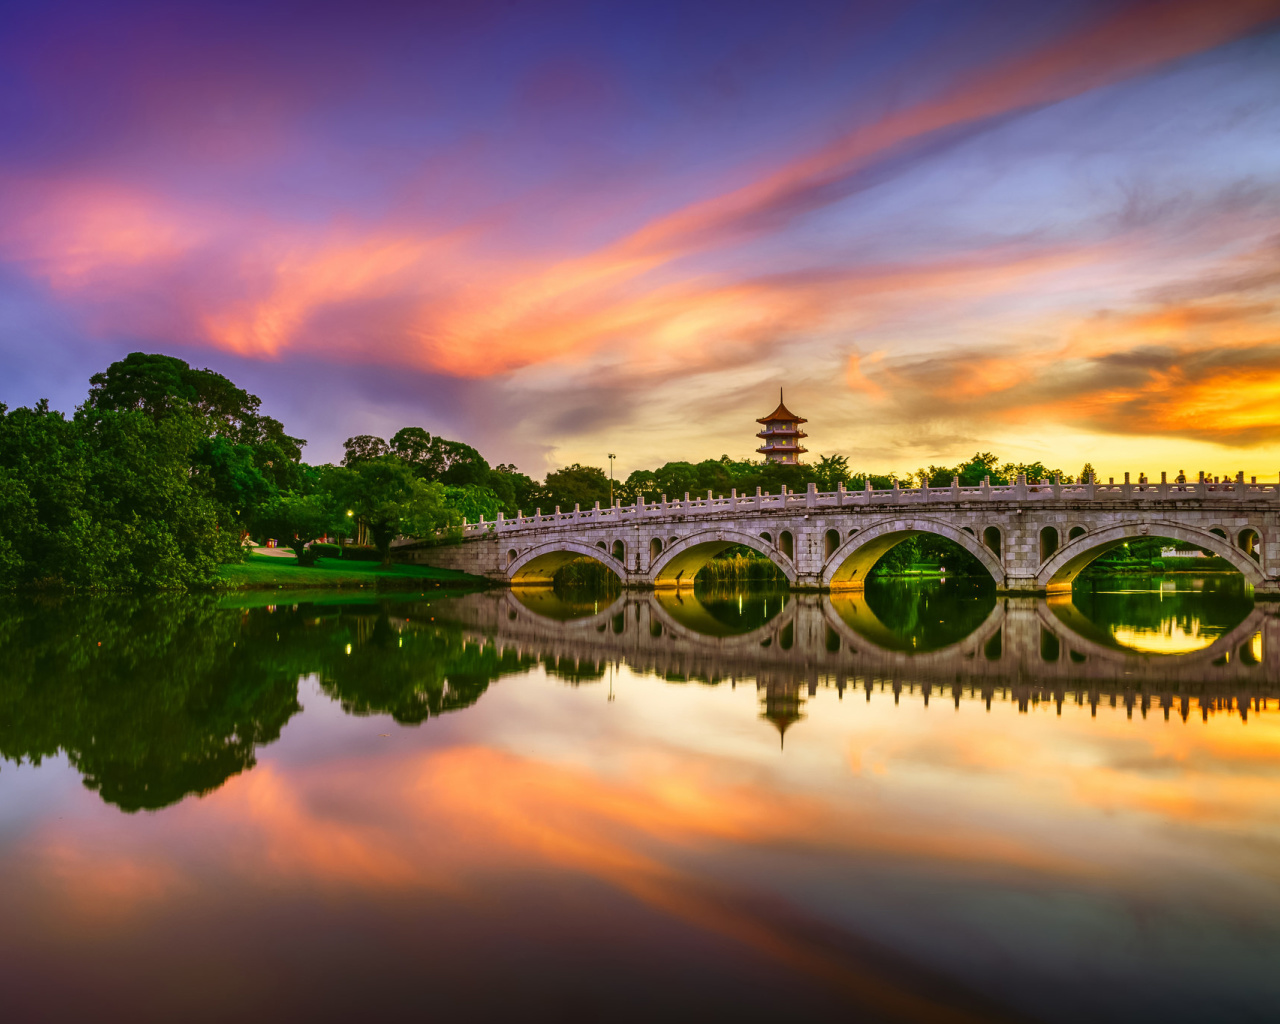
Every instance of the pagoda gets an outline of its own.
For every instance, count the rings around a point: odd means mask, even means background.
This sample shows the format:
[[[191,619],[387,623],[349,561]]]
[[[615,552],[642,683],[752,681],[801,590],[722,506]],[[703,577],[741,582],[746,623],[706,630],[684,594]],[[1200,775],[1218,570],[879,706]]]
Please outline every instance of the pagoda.
[[[798,463],[799,456],[808,450],[798,443],[808,435],[799,429],[800,424],[807,422],[804,418],[797,416],[788,410],[782,400],[782,389],[780,389],[779,405],[775,411],[767,416],[756,421],[764,426],[757,436],[763,440],[763,445],[755,451],[765,456],[767,461],[792,464]]]

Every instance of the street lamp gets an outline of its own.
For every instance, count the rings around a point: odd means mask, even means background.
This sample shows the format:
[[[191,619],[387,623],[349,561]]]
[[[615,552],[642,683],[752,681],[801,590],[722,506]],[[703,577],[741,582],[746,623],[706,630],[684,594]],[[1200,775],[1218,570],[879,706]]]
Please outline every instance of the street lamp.
[[[613,507],[614,503],[613,470],[613,466],[616,455],[610,452],[607,456],[610,466],[610,506]]]

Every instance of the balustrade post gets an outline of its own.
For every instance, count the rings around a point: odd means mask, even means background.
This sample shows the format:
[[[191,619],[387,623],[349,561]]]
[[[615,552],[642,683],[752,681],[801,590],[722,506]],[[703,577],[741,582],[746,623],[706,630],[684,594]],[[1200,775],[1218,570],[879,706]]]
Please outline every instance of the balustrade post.
[[[1096,493],[1096,473],[1091,473],[1087,475],[1085,491],[1085,496],[1087,500],[1094,500]]]
[[[1052,485],[1052,493],[1055,499],[1060,499],[1062,494],[1062,489],[1061,474],[1054,474]]]
[[[1124,475],[1124,481],[1122,487],[1122,496],[1127,500],[1131,499],[1132,495],[1132,485],[1130,482],[1130,473],[1126,472]]]
[[[892,482],[892,486],[893,496],[892,500],[895,505],[900,504],[901,490],[898,480],[895,478]]]
[[[1236,478],[1235,493],[1240,500],[1244,500],[1247,495],[1247,487],[1244,480],[1244,475],[1243,471],[1239,471]]]
[[[960,481],[958,475],[953,475],[951,486],[951,496],[952,500],[957,502],[961,499],[960,488]]]
[[[815,507],[817,503],[817,483],[810,482],[807,486],[806,495],[806,507]]]
[[[992,500],[991,484],[989,475],[985,475],[981,486],[980,494],[983,499],[988,500]]]
[[[1161,499],[1168,499],[1170,492],[1170,486],[1167,480],[1167,471],[1162,471],[1161,475],[1161,479],[1159,487],[1159,492]]]
[[[842,480],[837,482],[837,507],[843,507],[845,495],[845,482]]]
[[[732,488],[730,498],[730,505],[731,509],[736,509],[737,505],[737,495],[736,488]]]

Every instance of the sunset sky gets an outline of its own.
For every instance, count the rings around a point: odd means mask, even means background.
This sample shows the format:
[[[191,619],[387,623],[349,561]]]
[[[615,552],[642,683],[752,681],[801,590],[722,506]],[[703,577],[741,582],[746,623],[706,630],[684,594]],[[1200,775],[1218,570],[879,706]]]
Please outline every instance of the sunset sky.
[[[812,454],[841,452],[873,472],[955,462],[979,449],[1076,472],[1089,459],[1103,477],[1128,471],[1280,474],[1280,0],[1106,2],[600,3],[75,3],[9,0],[0,22],[0,402],[75,408],[92,373],[130,350],[163,351],[219,371],[263,397],[265,409],[309,441],[308,462],[336,460],[346,436],[423,425],[536,475],[574,460],[601,466],[614,451],[622,474],[669,460],[750,455],[757,418],[773,409],[780,385],[807,423]]]

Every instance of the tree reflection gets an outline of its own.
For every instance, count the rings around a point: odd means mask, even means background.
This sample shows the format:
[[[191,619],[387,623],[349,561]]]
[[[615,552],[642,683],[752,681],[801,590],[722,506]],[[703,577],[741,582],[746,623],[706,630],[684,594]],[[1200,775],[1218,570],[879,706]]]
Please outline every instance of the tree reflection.
[[[1246,619],[1255,605],[1240,574],[1218,576],[1188,577],[1131,576],[1100,579],[1074,589],[1069,609],[1055,604],[1055,614],[1075,630],[1107,645],[1149,653],[1177,655],[1205,648]]]
[[[429,606],[410,605],[375,608],[356,606],[343,611],[311,642],[323,691],[340,702],[342,709],[353,715],[388,714],[400,724],[419,724],[431,716],[472,706],[498,676],[528,669],[535,660],[517,656],[514,651],[501,651],[496,645],[468,642],[457,625],[430,622]]]
[[[126,599],[3,604],[0,608],[0,757],[37,763],[62,751],[103,799],[127,811],[161,808],[193,793],[205,794],[255,763],[254,748],[277,739],[283,726],[299,708],[296,686],[298,671],[285,644],[276,650],[237,610],[219,608],[214,598],[180,600]]]
[[[144,597],[0,603],[0,758],[37,764],[61,751],[104,800],[128,812],[166,807],[192,794],[205,795],[256,763],[255,749],[278,739],[285,723],[299,710],[298,678],[315,673],[323,689],[352,714],[386,713],[405,725],[472,705],[499,674],[526,670],[535,660],[464,639],[461,626],[431,622],[430,610],[402,604],[229,607],[210,595],[177,599]]]
[[[851,595],[833,595],[833,605],[851,627],[879,646],[889,650],[923,653],[948,647],[966,638],[984,623],[996,605],[995,588],[990,582],[965,578],[918,581],[883,579],[870,581],[864,592]]]
[[[548,674],[572,684],[597,682],[617,662],[670,681],[754,681],[763,692],[764,716],[782,732],[803,717],[804,686],[836,688],[876,679],[880,685],[967,688],[985,696],[1010,685],[1034,701],[1038,686],[1060,703],[1071,691],[1096,703],[1099,693],[1195,694],[1199,700],[1270,698],[1280,680],[1280,616],[1254,603],[1238,582],[1223,578],[1184,588],[1129,585],[1075,592],[1075,604],[1002,596],[969,584],[875,582],[864,594],[835,596],[707,590],[625,595],[582,618],[545,617],[542,603],[502,592],[422,599],[321,600],[246,608],[213,596],[0,602],[0,759],[34,763],[62,752],[104,800],[126,811],[153,810],[214,789],[255,764],[256,748],[274,741],[299,708],[297,682],[308,675],[350,715],[386,714],[406,726],[473,705],[498,677],[542,666]],[[1165,658],[1147,656],[1157,639],[1202,639],[1205,649]],[[1146,647],[1121,644],[1121,634],[1139,636]]]

